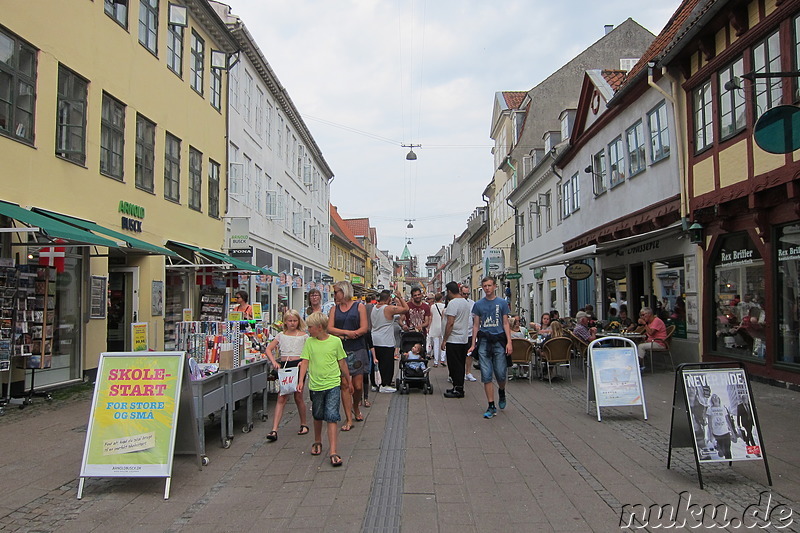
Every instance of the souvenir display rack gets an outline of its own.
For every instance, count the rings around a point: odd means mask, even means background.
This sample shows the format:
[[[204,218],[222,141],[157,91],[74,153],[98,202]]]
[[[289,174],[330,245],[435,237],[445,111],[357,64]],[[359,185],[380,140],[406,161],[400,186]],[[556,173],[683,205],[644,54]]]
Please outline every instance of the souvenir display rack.
[[[220,322],[224,320],[227,312],[226,299],[226,293],[217,291],[207,290],[201,292],[200,299],[200,321],[213,322]]]

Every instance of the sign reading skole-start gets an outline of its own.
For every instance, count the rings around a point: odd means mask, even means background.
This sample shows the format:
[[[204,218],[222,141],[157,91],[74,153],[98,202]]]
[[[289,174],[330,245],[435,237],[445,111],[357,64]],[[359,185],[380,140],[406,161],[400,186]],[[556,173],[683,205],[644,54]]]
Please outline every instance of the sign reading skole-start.
[[[590,265],[583,263],[572,263],[566,267],[565,272],[566,276],[574,280],[583,280],[588,278],[592,275],[593,271],[592,267]]]

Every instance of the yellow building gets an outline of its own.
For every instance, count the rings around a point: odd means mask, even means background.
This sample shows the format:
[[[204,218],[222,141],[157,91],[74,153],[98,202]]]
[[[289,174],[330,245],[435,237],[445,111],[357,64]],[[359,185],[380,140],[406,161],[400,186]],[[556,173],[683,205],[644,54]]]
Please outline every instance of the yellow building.
[[[194,253],[202,252],[207,263],[224,265],[228,259],[193,247],[219,250],[223,244],[227,167],[226,147],[227,65],[237,48],[223,24],[205,0],[136,0],[47,2],[46,14],[34,3],[0,0],[0,134],[1,226],[14,229],[2,234],[4,264],[48,261],[44,246],[58,244],[65,254],[64,272],[58,273],[52,369],[36,373],[37,386],[79,379],[96,368],[101,351],[131,349],[131,322],[148,324],[148,348],[164,349],[165,315],[169,325],[179,319],[182,308],[195,306]],[[19,387],[24,375],[16,370],[11,380]]]
[[[330,274],[335,281],[350,281],[354,286],[356,295],[361,295],[364,287],[366,271],[367,252],[353,233],[346,221],[341,218],[335,206],[330,205],[330,214],[331,244],[330,267]]]

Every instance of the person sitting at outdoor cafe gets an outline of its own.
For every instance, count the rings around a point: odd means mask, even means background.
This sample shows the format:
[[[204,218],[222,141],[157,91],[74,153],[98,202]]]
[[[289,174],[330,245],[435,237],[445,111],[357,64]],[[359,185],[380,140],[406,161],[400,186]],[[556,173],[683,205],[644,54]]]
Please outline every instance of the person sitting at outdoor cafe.
[[[551,325],[551,330],[549,338],[557,338],[565,336],[564,329],[560,322],[553,322]]]
[[[587,343],[588,343],[596,339],[596,335],[597,327],[588,327],[590,316],[584,311],[579,311],[576,315],[576,319],[577,323],[573,330],[573,334],[579,339]]]
[[[629,331],[636,328],[635,324],[632,319],[628,315],[627,305],[621,305],[619,313],[617,320],[620,324],[622,328]]]
[[[590,322],[593,322],[597,320],[597,318],[594,313],[594,309],[592,304],[587,304],[584,309],[584,310],[589,316]]]
[[[536,335],[541,335],[545,336],[550,335],[551,323],[551,317],[550,313],[543,313],[540,323],[531,322],[530,324],[532,333]]]
[[[552,309],[549,314],[551,323],[554,322],[558,321],[563,323],[560,318],[558,310]]]
[[[520,319],[516,316],[512,316],[509,320],[509,325],[511,333],[511,338],[521,338],[523,339],[528,338],[526,332],[521,330],[520,323]]]
[[[652,308],[648,307],[641,308],[638,324],[645,327],[644,333],[646,336],[646,340],[638,345],[638,354],[640,361],[644,359],[648,350],[657,351],[663,351],[667,350],[666,337],[667,339],[666,327],[663,321],[654,314]]]

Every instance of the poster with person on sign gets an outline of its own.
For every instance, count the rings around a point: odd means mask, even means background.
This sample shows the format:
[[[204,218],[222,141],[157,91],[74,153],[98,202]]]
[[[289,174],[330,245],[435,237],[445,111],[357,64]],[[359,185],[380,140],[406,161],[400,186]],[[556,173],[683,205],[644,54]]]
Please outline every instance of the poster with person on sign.
[[[721,368],[717,369],[683,370],[683,377],[694,437],[697,456],[700,462],[715,462],[749,460],[758,460],[762,458],[761,446],[747,380],[744,369]]]

